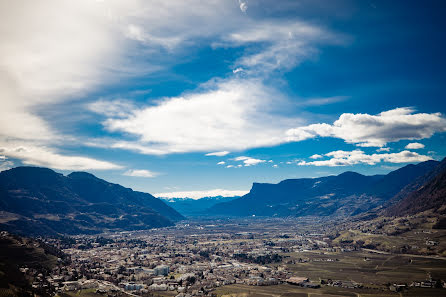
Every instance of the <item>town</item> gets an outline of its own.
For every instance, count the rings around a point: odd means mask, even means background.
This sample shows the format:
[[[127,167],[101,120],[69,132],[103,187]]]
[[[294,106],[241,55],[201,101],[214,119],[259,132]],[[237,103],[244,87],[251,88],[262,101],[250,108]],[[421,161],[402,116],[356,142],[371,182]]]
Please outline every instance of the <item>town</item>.
[[[331,225],[327,223],[292,219],[274,219],[259,221],[247,219],[229,221],[225,223],[208,221],[181,222],[174,227],[142,231],[113,233],[90,236],[78,236],[54,239],[48,238],[44,239],[45,243],[56,247],[63,251],[66,259],[58,258],[59,265],[45,275],[40,273],[33,284],[34,288],[43,287],[52,288],[54,294],[84,290],[92,290],[96,293],[111,296],[129,295],[134,296],[219,296],[219,288],[231,288],[235,286],[277,286],[283,284],[306,289],[335,288],[354,290],[368,290],[396,292],[413,288],[442,288],[445,281],[427,274],[419,278],[417,273],[412,280],[410,272],[405,274],[405,281],[397,276],[394,280],[365,278],[355,280],[355,276],[335,273],[336,278],[329,273],[317,272],[317,266],[328,270],[341,268],[349,269],[349,260],[356,259],[354,265],[371,265],[385,259],[390,259],[387,255],[362,250],[357,245],[350,243],[336,244],[330,232]],[[22,273],[32,273],[24,266]],[[416,266],[417,258],[413,258],[411,265]],[[438,259],[437,263],[446,263],[446,260]]]

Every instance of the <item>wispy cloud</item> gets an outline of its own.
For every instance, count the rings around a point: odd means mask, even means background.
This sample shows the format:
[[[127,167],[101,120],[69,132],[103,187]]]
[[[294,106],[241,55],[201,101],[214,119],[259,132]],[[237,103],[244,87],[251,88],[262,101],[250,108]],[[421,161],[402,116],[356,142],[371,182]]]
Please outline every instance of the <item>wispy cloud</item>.
[[[148,170],[140,169],[133,169],[125,172],[123,175],[127,176],[136,177],[153,178],[159,175],[159,173]]]
[[[269,146],[284,142],[284,127],[292,127],[293,123],[298,123],[301,119],[289,119],[273,113],[274,109],[273,105],[285,104],[286,100],[275,90],[264,86],[261,81],[253,79],[211,81],[201,88],[205,90],[194,93],[189,93],[179,97],[166,98],[155,105],[143,106],[132,111],[130,116],[125,118],[111,117],[104,122],[105,128],[111,132],[120,132],[138,137],[138,141],[134,143],[123,142],[115,143],[111,147],[136,150],[142,153],[151,154],[165,154],[169,153],[215,151],[213,154],[229,151],[237,151],[254,147]]]
[[[246,12],[248,8],[248,4],[247,1],[245,1],[239,0],[239,5],[240,9],[243,13],[247,13]]]
[[[50,148],[45,147],[20,145],[12,148],[10,147],[0,147],[0,153],[15,159],[20,159],[23,164],[47,167],[63,170],[89,170],[93,169],[98,170],[120,169],[122,166],[111,162],[103,161],[92,158],[62,154]]]
[[[14,162],[7,160],[7,158],[6,156],[0,155],[0,171],[2,171],[10,169],[14,166]]]
[[[216,156],[220,157],[228,155],[231,152],[227,151],[221,151],[217,152],[208,153],[204,156]]]

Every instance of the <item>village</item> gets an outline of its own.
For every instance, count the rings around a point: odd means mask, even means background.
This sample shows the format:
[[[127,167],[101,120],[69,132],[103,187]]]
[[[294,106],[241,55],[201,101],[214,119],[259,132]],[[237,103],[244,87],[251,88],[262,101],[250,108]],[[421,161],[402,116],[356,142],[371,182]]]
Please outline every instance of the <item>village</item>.
[[[337,265],[342,262],[336,255],[350,255],[358,248],[354,245],[334,246],[331,239],[321,229],[298,232],[299,228],[290,226],[285,233],[283,228],[276,226],[257,232],[250,230],[258,227],[248,224],[237,224],[226,226],[202,223],[185,223],[166,229],[104,234],[100,236],[81,236],[52,239],[45,239],[46,243],[58,247],[69,260],[59,265],[45,275],[38,275],[34,287],[51,287],[56,293],[93,289],[96,293],[111,296],[129,295],[148,296],[159,294],[167,294],[171,296],[215,296],[214,291],[219,287],[237,284],[252,286],[272,286],[286,283],[304,288],[336,287],[351,289],[363,288],[366,284],[356,281],[309,276],[292,268],[296,265]],[[390,283],[386,289],[395,292],[406,289],[410,286],[428,288],[444,285],[427,278],[412,283]],[[370,259],[364,258],[362,262],[366,263]],[[23,273],[31,273],[24,268]],[[315,256],[306,257],[310,253]],[[303,255],[292,257],[287,255]]]

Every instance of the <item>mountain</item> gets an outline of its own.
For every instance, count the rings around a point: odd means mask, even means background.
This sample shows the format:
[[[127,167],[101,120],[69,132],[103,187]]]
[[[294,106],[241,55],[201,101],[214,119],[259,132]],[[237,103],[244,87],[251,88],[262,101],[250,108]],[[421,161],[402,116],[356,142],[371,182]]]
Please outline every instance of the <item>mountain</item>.
[[[207,216],[207,210],[218,203],[230,201],[239,198],[239,196],[231,197],[216,196],[214,197],[204,197],[199,199],[185,198],[161,198],[164,202],[174,209],[180,213],[185,216],[191,217],[198,216]]]
[[[73,172],[67,176],[57,173],[51,169],[34,167],[17,167],[0,173],[0,228],[6,230],[18,233],[31,235],[48,234],[91,234],[103,232],[109,230],[131,230],[170,226],[176,221],[183,219],[183,216],[160,200],[147,193],[137,192],[119,185],[110,183],[85,172]]]
[[[397,197],[401,197],[404,196],[404,198],[400,199],[384,210],[384,214],[388,216],[400,216],[413,215],[427,211],[429,211],[437,215],[446,215],[446,157],[435,169],[406,187]],[[408,193],[409,189],[413,189],[414,190]]]
[[[362,213],[380,205],[391,198],[409,183],[431,171],[438,165],[438,161],[428,161],[415,165],[407,165],[386,175],[365,176],[354,172],[345,172],[337,176],[330,176],[318,178],[306,178],[285,180],[277,184],[254,183],[249,193],[232,201],[217,204],[209,209],[209,213],[216,215],[237,216],[330,216],[348,216]]]

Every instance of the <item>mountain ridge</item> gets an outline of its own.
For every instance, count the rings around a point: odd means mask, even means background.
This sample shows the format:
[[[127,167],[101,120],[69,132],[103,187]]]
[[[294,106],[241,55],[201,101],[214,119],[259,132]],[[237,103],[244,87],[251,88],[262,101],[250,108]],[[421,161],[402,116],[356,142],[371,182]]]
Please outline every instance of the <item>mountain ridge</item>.
[[[377,175],[367,176],[351,171],[347,171],[336,176],[328,176],[316,178],[286,179],[276,184],[262,183],[254,183],[249,193],[233,201],[220,203],[210,208],[209,212],[215,215],[244,216],[295,216],[318,215],[350,216],[370,210],[381,205],[390,199],[409,183],[432,170],[438,165],[439,161],[427,161],[415,165],[410,164],[384,175]]]
[[[170,226],[184,217],[162,201],[147,193],[138,192],[117,184],[110,183],[86,172],[74,172],[66,176],[47,168],[35,167],[18,167],[0,172],[0,210],[2,214],[1,228],[22,234],[90,234],[99,233],[109,230],[131,230]]]

